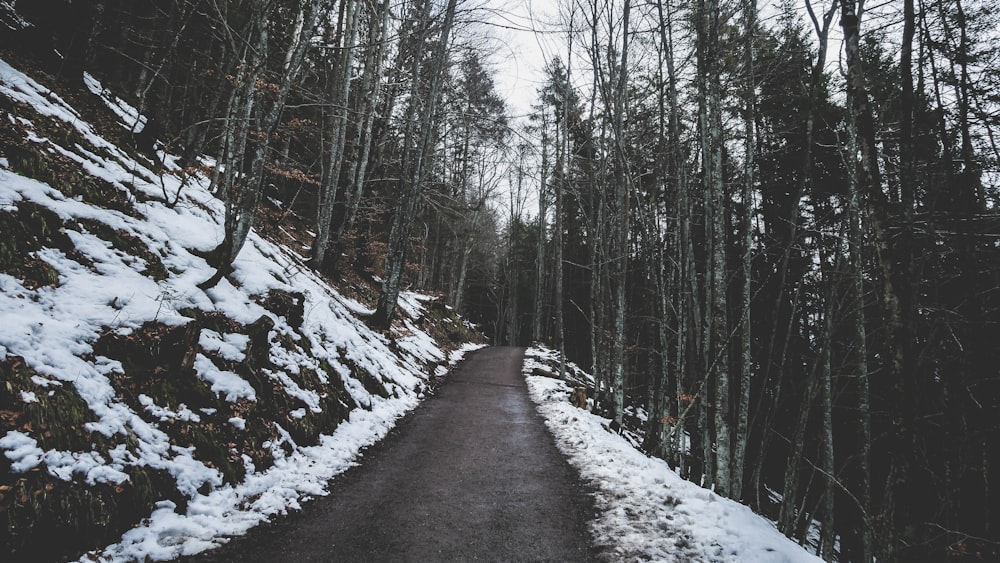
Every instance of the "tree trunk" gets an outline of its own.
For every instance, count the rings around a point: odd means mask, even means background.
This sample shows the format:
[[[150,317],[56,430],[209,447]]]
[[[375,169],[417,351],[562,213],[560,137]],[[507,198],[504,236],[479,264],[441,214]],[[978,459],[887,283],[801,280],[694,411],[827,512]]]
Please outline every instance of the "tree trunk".
[[[268,47],[268,23],[271,4],[267,4],[267,11],[257,3],[244,37],[256,37],[246,48],[245,64],[240,65],[238,87],[231,100],[228,114],[237,124],[227,124],[224,145],[225,159],[221,163],[224,168],[223,181],[218,187],[226,203],[224,240],[212,253],[210,261],[217,273],[198,286],[203,288],[212,287],[230,271],[232,263],[242,248],[252,228],[254,215],[264,190],[265,166],[271,139],[277,129],[288,96],[302,66],[309,43],[308,38],[314,30],[323,0],[311,0],[307,4],[298,6],[305,13],[303,17],[304,25],[292,36],[284,59],[285,63],[272,100],[266,106],[259,100],[261,93],[255,91],[263,75]],[[247,140],[253,136],[251,158],[249,173],[244,172]],[[256,129],[251,129],[251,116],[256,113]]]
[[[687,406],[682,396],[682,380],[691,368],[688,362],[690,346],[698,346],[698,326],[690,320],[697,319],[694,264],[690,222],[692,211],[689,200],[687,168],[680,136],[681,126],[678,90],[678,79],[674,61],[673,22],[668,11],[664,10],[663,0],[657,0],[658,29],[663,47],[667,82],[666,94],[669,117],[668,160],[671,172],[676,179],[676,217],[675,222],[678,239],[675,251],[675,264],[676,280],[674,286],[677,321],[677,338],[675,346],[676,363],[675,367],[676,379],[675,411],[678,415],[674,425],[667,429],[665,438],[671,451],[668,458],[682,476],[688,477],[686,458],[688,450],[684,429],[684,414]]]
[[[958,103],[958,122],[961,135],[961,151],[963,166],[962,170],[963,188],[969,191],[968,197],[972,203],[969,213],[979,213],[986,210],[986,197],[982,179],[982,171],[976,159],[976,152],[973,145],[972,130],[970,119],[972,109],[971,98],[973,88],[969,72],[969,63],[971,56],[968,35],[968,18],[963,7],[961,0],[953,0],[956,10],[956,19],[958,23],[959,39],[958,51],[955,57],[959,65],[959,75],[956,87],[956,95]]]
[[[328,123],[329,146],[325,155],[324,170],[320,190],[316,229],[316,233],[311,250],[311,265],[318,270],[323,269],[329,247],[334,212],[340,191],[340,177],[344,159],[346,138],[348,123],[348,104],[350,93],[350,76],[359,19],[358,0],[344,0],[342,16],[342,20],[338,25],[340,32],[334,41],[337,51],[336,61],[332,69],[328,68],[326,73],[334,75],[330,84],[331,96],[330,103],[334,112]]]
[[[810,409],[819,388],[817,371],[818,367],[814,364],[799,409],[792,439],[790,443],[791,452],[788,458],[784,476],[784,484],[782,490],[782,500],[778,522],[778,528],[786,535],[792,538],[797,528],[797,523],[803,516],[797,508],[800,498],[801,473],[800,468],[804,454],[806,435]]]
[[[349,160],[354,164],[348,169],[347,184],[349,190],[342,219],[333,229],[334,249],[332,256],[327,256],[330,270],[336,271],[345,248],[345,236],[354,227],[367,176],[369,161],[373,143],[373,126],[376,113],[375,109],[382,90],[382,73],[385,56],[385,47],[389,13],[389,0],[384,0],[377,15],[373,14],[371,18],[368,46],[362,81],[362,95],[358,97],[358,114],[363,117],[363,125],[359,128],[353,144],[352,156]]]
[[[715,384],[704,386],[703,407],[712,408],[714,427],[714,445],[704,444],[706,459],[706,486],[713,487],[720,495],[728,496],[730,487],[731,440],[729,414],[729,379],[726,254],[727,215],[724,197],[722,160],[723,144],[720,70],[716,68],[719,42],[720,11],[717,0],[701,0],[698,5],[696,50],[698,70],[699,110],[699,128],[701,143],[703,188],[705,196],[705,231],[707,252],[706,293],[708,302],[704,312],[705,340],[703,346],[706,377]]]
[[[547,205],[546,200],[546,190],[548,170],[548,147],[547,122],[544,113],[542,117],[541,156],[541,167],[539,179],[538,206],[537,229],[538,227],[535,268],[535,286],[532,323],[532,342],[541,342],[543,335],[543,320],[546,301],[544,293],[545,283],[545,246]]]
[[[255,168],[252,164],[249,173],[245,170],[246,150],[248,139],[252,132],[252,121],[257,95],[254,90],[258,79],[263,75],[264,59],[268,38],[266,13],[255,10],[241,34],[246,40],[241,60],[246,62],[238,66],[236,87],[229,99],[224,136],[220,151],[216,192],[223,199],[225,208],[223,241],[208,256],[208,263],[217,271],[198,286],[203,289],[213,287],[232,270],[232,263],[239,252],[249,232],[257,196],[254,192],[257,182],[252,175]]]
[[[459,311],[461,307],[469,264],[469,260],[472,250],[471,246],[467,245],[461,252],[456,285],[452,302],[452,306],[455,311]]]
[[[611,392],[612,404],[611,418],[620,426],[623,420],[624,408],[624,393],[626,321],[626,292],[629,257],[629,235],[631,211],[630,199],[632,190],[632,180],[627,152],[624,126],[627,107],[628,64],[631,0],[625,0],[621,19],[622,33],[621,57],[613,90],[609,94],[612,111],[612,130],[614,145],[615,175],[614,198],[616,216],[612,236],[610,263],[611,268],[612,314],[612,343],[608,369],[612,370]]]
[[[860,450],[859,471],[860,485],[859,504],[865,520],[869,518],[872,509],[871,496],[871,469],[870,460],[871,438],[870,421],[871,417],[867,341],[865,322],[863,245],[860,195],[856,171],[849,171],[849,182],[850,197],[848,210],[849,232],[849,254],[850,298],[847,302],[852,326],[849,335],[849,369],[856,380],[858,433]],[[861,562],[868,563],[874,561],[874,540],[872,527],[866,525],[861,528]],[[856,154],[856,134],[852,125],[848,123],[849,137],[848,154]]]
[[[819,361],[819,382],[821,401],[821,421],[820,456],[824,485],[818,519],[821,525],[820,544],[816,553],[826,561],[832,561],[834,549],[835,529],[834,507],[835,503],[835,474],[833,412],[833,389],[831,359],[831,350],[833,335],[833,317],[835,309],[836,295],[836,282],[830,274],[828,252],[826,248],[829,243],[821,237],[818,241],[818,258],[822,285],[826,287],[822,323],[817,340],[821,345]]]
[[[431,141],[435,124],[440,87],[444,79],[449,39],[458,0],[449,0],[436,51],[434,55],[431,80],[425,106],[418,110],[419,98],[413,91],[410,102],[410,121],[415,120],[419,110],[423,113],[420,123],[419,138],[408,141],[405,150],[409,158],[404,157],[404,164],[400,183],[401,200],[395,209],[389,240],[386,262],[386,270],[381,293],[373,319],[375,324],[385,329],[390,327],[395,311],[401,287],[402,276],[406,265],[410,235],[422,193],[425,171],[425,162],[430,157]],[[414,72],[413,77],[415,86],[418,82],[419,72]],[[408,125],[408,138],[412,138],[412,126]]]
[[[741,193],[742,207],[741,219],[743,235],[742,276],[742,313],[740,323],[740,374],[739,393],[736,408],[736,425],[732,455],[731,481],[730,497],[739,501],[742,497],[745,458],[748,436],[748,413],[753,367],[751,349],[751,292],[753,236],[752,229],[755,146],[756,94],[755,59],[755,35],[757,8],[756,0],[748,0],[745,10],[746,43],[744,66],[745,79],[744,152],[744,180]]]
[[[844,34],[847,69],[847,91],[851,117],[857,132],[857,175],[859,188],[867,197],[868,215],[880,272],[883,306],[886,314],[885,325],[886,341],[888,345],[888,378],[896,396],[906,401],[907,395],[904,367],[904,355],[907,345],[902,336],[904,332],[899,298],[894,283],[896,279],[885,229],[888,222],[887,201],[883,193],[872,113],[870,108],[860,52],[860,17],[856,12],[856,2],[852,0],[841,0],[841,24]],[[898,401],[890,401],[889,406],[893,438],[897,445],[889,447],[890,458],[882,505],[881,529],[875,531],[875,537],[880,540],[881,559],[892,560],[896,558],[897,545],[894,507],[893,506],[896,487],[905,480],[907,471],[905,454],[908,442],[906,436],[910,430],[904,426],[904,414]]]

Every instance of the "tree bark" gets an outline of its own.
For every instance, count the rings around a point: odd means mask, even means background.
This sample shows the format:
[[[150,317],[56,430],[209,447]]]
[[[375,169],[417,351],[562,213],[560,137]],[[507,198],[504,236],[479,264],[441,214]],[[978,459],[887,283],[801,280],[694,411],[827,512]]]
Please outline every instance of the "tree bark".
[[[541,168],[539,178],[537,229],[538,228],[535,267],[535,286],[532,325],[532,342],[541,342],[543,333],[543,326],[544,310],[546,306],[545,291],[545,260],[546,216],[548,209],[546,199],[547,194],[548,162],[548,146],[547,119],[543,111],[541,129]]]
[[[849,254],[850,298],[847,302],[852,326],[849,335],[849,368],[856,380],[858,433],[860,449],[859,472],[860,484],[859,505],[865,516],[871,514],[871,469],[870,460],[871,438],[870,420],[871,416],[866,326],[865,327],[864,277],[862,251],[863,243],[860,196],[856,173],[849,171],[849,185],[850,195],[848,211],[849,231]],[[875,559],[873,531],[870,526],[863,526],[861,532],[861,562],[869,563]],[[848,149],[851,154],[856,154],[854,127],[849,125],[850,138]]]
[[[755,128],[756,114],[755,39],[757,8],[756,0],[748,0],[745,9],[746,44],[744,56],[745,89],[744,96],[744,180],[742,188],[741,226],[743,234],[742,277],[742,311],[740,323],[740,378],[736,409],[736,424],[731,462],[732,481],[730,491],[730,497],[739,501],[742,497],[745,457],[748,438],[750,387],[753,374],[751,320],[751,292],[753,235],[752,228],[753,202],[753,191],[755,179]]]
[[[706,339],[703,343],[704,363],[708,371],[706,375],[715,385],[704,386],[703,408],[712,408],[715,435],[709,431],[707,442],[714,438],[714,444],[703,444],[706,460],[706,486],[713,487],[721,495],[728,496],[730,491],[731,435],[729,414],[730,398],[728,343],[726,243],[727,219],[723,181],[722,157],[723,147],[721,85],[720,71],[716,66],[719,55],[720,8],[717,0],[701,0],[698,5],[696,50],[698,70],[699,110],[699,130],[701,142],[707,260],[706,284],[705,293],[708,299],[704,320]]]
[[[624,395],[626,320],[626,290],[629,256],[628,238],[630,229],[632,180],[627,152],[624,126],[627,106],[628,65],[631,1],[625,0],[621,17],[622,39],[620,65],[615,76],[614,90],[609,92],[608,101],[612,109],[612,133],[614,137],[615,179],[614,194],[616,219],[612,234],[612,244],[610,262],[611,267],[612,315],[612,344],[609,362],[612,373],[611,389],[612,405],[611,418],[620,426],[623,420],[624,408]]]
[[[796,531],[798,522],[803,516],[797,508],[800,498],[801,473],[800,468],[804,455],[806,435],[810,409],[819,388],[818,366],[814,364],[799,409],[792,439],[790,443],[791,450],[784,473],[784,483],[782,489],[782,501],[778,521],[778,529],[791,538]]]
[[[318,270],[323,270],[331,239],[331,233],[334,211],[340,190],[340,177],[344,159],[346,138],[348,126],[348,105],[351,87],[350,77],[359,19],[358,0],[344,0],[344,10],[342,14],[342,20],[338,25],[340,32],[328,48],[336,48],[337,54],[334,65],[325,71],[334,78],[330,83],[331,97],[329,103],[334,114],[328,118],[329,145],[325,156],[317,217],[316,233],[311,250],[311,266]]]
[[[844,34],[847,69],[847,91],[851,117],[855,124],[858,151],[857,174],[859,188],[866,197],[869,222],[880,271],[881,295],[886,317],[885,323],[886,341],[888,345],[888,378],[896,395],[906,401],[907,395],[904,367],[904,353],[908,346],[904,340],[899,298],[895,284],[894,266],[889,249],[886,227],[888,220],[888,203],[883,192],[872,113],[870,108],[860,52],[860,17],[856,10],[856,0],[841,0],[841,24]],[[880,519],[881,529],[875,531],[875,537],[880,540],[881,559],[894,560],[897,547],[894,505],[895,489],[906,479],[907,465],[905,455],[908,429],[905,425],[900,401],[892,401],[889,405],[893,438],[899,445],[890,448],[890,458],[882,504],[884,513]]]
[[[403,273],[406,265],[410,235],[422,194],[426,161],[429,157],[432,134],[436,122],[440,88],[444,79],[448,45],[458,0],[449,0],[433,60],[432,74],[425,105],[420,109],[418,92],[411,92],[408,130],[403,169],[400,184],[401,199],[395,210],[389,240],[386,262],[386,270],[381,293],[373,318],[375,324],[385,329],[390,327],[397,305]],[[421,112],[419,137],[414,138],[417,112]],[[414,72],[413,77],[415,86],[418,82],[419,72]]]

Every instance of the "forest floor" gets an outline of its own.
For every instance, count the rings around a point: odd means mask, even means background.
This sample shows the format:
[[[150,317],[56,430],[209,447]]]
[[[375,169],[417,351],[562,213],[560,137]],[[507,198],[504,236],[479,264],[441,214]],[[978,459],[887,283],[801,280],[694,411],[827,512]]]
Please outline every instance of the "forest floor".
[[[400,422],[387,438],[367,452],[360,466],[338,477],[331,485],[329,495],[305,506],[303,510],[264,526],[218,550],[206,552],[193,561],[243,561],[410,560],[583,561],[595,559],[586,524],[594,505],[576,473],[558,450],[531,400],[521,371],[523,350],[515,348],[488,348],[470,354],[433,396]]]

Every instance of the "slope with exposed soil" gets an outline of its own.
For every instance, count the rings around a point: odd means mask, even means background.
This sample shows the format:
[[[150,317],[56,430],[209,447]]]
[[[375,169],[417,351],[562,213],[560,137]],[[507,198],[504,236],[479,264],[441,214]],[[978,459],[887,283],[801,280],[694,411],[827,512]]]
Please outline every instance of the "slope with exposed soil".
[[[309,237],[302,224],[277,223],[278,210],[268,208],[228,276],[209,290],[198,286],[215,272],[203,257],[222,240],[223,203],[210,192],[208,178],[192,170],[181,170],[173,154],[147,154],[128,142],[137,112],[90,76],[75,84],[64,83],[19,61],[16,68],[0,58],[0,342],[0,548],[4,561],[48,561],[79,557],[90,549],[95,557],[120,560],[169,559],[208,547],[217,535],[240,533],[273,515],[296,508],[302,498],[323,494],[326,480],[349,467],[358,451],[386,434],[398,418],[417,405],[449,361],[449,352],[475,337],[475,330],[434,297],[404,293],[400,322],[390,331],[375,331],[366,324],[375,291],[360,275],[351,276],[341,289],[307,268],[300,252]]]

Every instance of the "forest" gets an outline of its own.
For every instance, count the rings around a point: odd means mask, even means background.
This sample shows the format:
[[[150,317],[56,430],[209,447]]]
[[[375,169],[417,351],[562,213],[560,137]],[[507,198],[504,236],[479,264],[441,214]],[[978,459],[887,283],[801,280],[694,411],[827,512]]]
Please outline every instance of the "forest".
[[[903,0],[872,5],[861,0],[558,0],[558,16],[545,23],[551,50],[529,116],[513,116],[497,85],[496,14],[518,8],[477,0],[0,0],[0,51],[81,89],[86,71],[147,116],[132,129],[135,149],[155,157],[165,151],[184,156],[178,163],[159,162],[159,173],[183,179],[204,173],[225,205],[225,237],[206,257],[217,272],[200,286],[209,289],[227,276],[253,228],[278,232],[287,220],[310,226],[309,267],[334,280],[367,276],[382,287],[372,324],[390,327],[404,288],[439,293],[501,345],[548,344],[596,376],[592,408],[640,437],[646,454],[663,458],[683,477],[749,506],[828,561],[996,560],[1000,554],[1000,389],[1000,74],[1000,18],[984,0]]]

